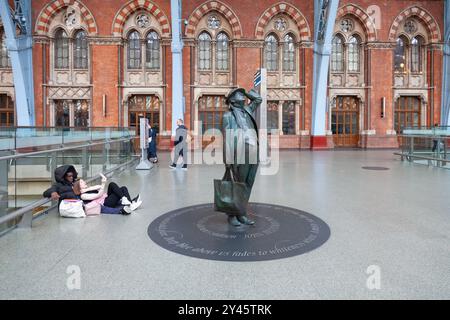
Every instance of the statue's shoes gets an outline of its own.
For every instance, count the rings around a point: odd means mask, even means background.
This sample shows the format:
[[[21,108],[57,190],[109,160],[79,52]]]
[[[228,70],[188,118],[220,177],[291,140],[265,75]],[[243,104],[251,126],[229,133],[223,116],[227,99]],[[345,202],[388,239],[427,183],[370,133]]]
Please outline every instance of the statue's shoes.
[[[246,216],[238,216],[237,218],[239,222],[247,225],[254,225],[255,223],[256,222],[250,219]]]
[[[228,219],[228,223],[233,226],[237,227],[242,225],[239,221],[237,217],[235,216],[229,216]]]

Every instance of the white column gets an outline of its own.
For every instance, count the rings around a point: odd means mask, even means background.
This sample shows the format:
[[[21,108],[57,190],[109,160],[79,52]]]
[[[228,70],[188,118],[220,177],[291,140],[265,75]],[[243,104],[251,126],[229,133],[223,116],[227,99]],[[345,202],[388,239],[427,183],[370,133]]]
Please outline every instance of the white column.
[[[315,34],[314,57],[314,84],[313,95],[312,118],[312,130],[311,134],[312,138],[312,149],[326,147],[326,136],[325,119],[326,115],[327,95],[329,62],[331,51],[331,44],[339,0],[329,0],[327,4],[322,0],[315,0]]]
[[[441,125],[450,126],[450,1],[445,1],[445,5],[444,22],[445,24],[444,28],[445,32],[444,39],[445,40],[444,47],[443,72],[442,95],[442,108],[441,115],[442,113]]]
[[[259,153],[261,163],[267,163],[268,159],[268,146],[267,123],[267,68],[261,68],[261,75],[260,94],[262,98],[262,102],[260,108],[259,115],[260,113],[260,146]]]
[[[23,13],[23,17],[25,21],[24,25],[26,29],[26,34],[17,35],[16,31],[17,25],[12,19],[8,0],[0,0],[0,17],[2,21],[6,36],[6,44],[10,55],[13,73],[16,102],[16,120],[18,126],[35,126],[34,95],[34,88],[32,56],[32,34],[31,11],[31,0],[23,0],[15,4],[21,6]]]
[[[182,52],[183,46],[181,30],[181,24],[182,20],[181,15],[181,0],[171,0],[172,33],[172,47],[171,45],[172,53],[172,103],[172,136],[175,136],[175,132],[177,127],[176,123],[177,119],[184,119],[184,110],[183,87],[183,77]]]
[[[279,135],[283,135],[283,129],[282,125],[283,121],[283,105],[285,101],[281,100],[279,101],[278,110],[278,123]]]

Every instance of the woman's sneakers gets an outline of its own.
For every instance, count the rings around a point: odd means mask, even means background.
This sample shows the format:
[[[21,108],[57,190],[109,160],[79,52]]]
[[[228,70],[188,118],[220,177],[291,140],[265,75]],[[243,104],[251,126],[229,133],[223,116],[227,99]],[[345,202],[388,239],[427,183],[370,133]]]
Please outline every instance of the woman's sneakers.
[[[130,205],[131,210],[133,211],[140,207],[142,205],[142,201],[139,193],[133,200],[132,198],[132,203]]]
[[[136,202],[141,201],[141,198],[139,193],[133,200],[132,198],[132,202]]]
[[[122,196],[121,203],[122,205],[127,206],[131,205],[132,203],[124,196],[123,198]]]
[[[133,211],[140,207],[142,205],[142,201],[140,200],[136,200],[138,201],[133,201],[130,206],[131,210]]]
[[[131,214],[131,212],[136,210],[137,209],[142,205],[142,201],[140,195],[138,194],[131,202],[125,197],[124,196],[121,200],[121,204],[124,206],[120,214],[127,215]]]
[[[120,213],[123,215],[130,215],[132,211],[130,206],[126,206],[124,207],[123,207]]]

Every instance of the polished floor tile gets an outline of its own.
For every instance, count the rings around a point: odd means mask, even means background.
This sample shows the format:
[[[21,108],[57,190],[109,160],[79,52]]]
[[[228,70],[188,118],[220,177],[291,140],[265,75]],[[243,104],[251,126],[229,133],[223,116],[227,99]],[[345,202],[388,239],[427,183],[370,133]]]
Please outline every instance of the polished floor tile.
[[[113,177],[114,181],[128,186],[133,196],[139,192],[143,200],[142,208],[129,216],[117,216],[105,215],[76,220],[60,218],[53,212],[36,220],[31,230],[15,230],[0,238],[0,298],[5,299],[300,299],[371,299],[450,298],[450,171],[437,168],[402,162],[388,150],[374,151],[334,151],[312,152],[281,151],[278,174],[272,175],[258,175],[250,201],[277,204],[303,210],[319,217],[331,227],[331,237],[324,245],[313,251],[291,258],[261,262],[231,262],[211,261],[179,255],[161,248],[150,240],[147,234],[147,227],[157,216],[181,207],[213,201],[213,179],[223,176],[223,165],[190,165],[188,171],[168,169],[168,154],[161,153],[161,162],[150,171],[127,170]],[[73,270],[80,271],[80,289],[75,289],[78,282],[73,279]],[[364,166],[388,167],[386,171],[363,170]],[[379,288],[369,289],[371,283],[379,283]]]

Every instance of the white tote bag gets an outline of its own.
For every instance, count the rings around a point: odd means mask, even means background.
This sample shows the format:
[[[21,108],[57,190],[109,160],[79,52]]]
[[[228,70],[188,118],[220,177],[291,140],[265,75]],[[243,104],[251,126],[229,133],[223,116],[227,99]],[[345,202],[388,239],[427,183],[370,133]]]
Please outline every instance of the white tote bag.
[[[74,199],[65,199],[67,200],[62,200],[59,206],[59,210],[60,214],[61,217],[78,218],[82,218],[86,217],[85,210],[84,212],[83,205],[83,201]]]

